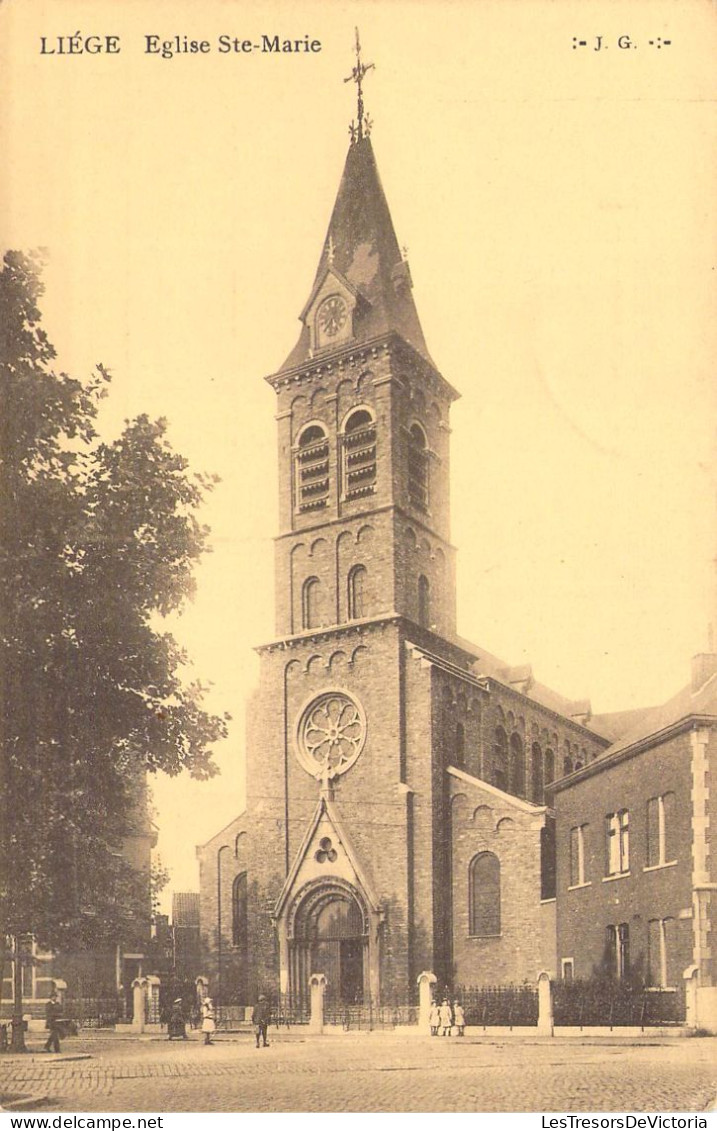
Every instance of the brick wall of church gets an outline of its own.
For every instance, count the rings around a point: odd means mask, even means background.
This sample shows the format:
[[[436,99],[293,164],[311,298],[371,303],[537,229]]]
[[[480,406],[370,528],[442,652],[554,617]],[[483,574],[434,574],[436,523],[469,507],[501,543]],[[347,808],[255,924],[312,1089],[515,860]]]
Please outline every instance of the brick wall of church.
[[[466,788],[459,780],[452,782],[453,894],[453,950],[455,983],[461,985],[483,985],[534,982],[541,969],[554,970],[554,945],[544,927],[545,905],[541,906],[540,833],[544,820],[543,815],[522,811],[490,791],[473,786]],[[498,933],[490,937],[473,933],[470,917],[469,877],[471,861],[481,852],[493,853],[500,863],[500,920]]]

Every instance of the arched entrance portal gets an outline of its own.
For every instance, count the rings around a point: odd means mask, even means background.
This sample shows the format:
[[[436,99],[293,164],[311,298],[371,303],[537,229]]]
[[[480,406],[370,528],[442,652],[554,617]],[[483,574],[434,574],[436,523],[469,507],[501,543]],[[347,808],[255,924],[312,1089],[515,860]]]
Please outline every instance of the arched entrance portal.
[[[293,937],[289,944],[291,990],[300,1000],[309,1002],[309,977],[314,973],[323,973],[327,980],[326,999],[347,1004],[361,1003],[368,999],[369,983],[369,924],[366,909],[357,891],[346,882],[326,881],[314,885],[297,900],[293,923]]]

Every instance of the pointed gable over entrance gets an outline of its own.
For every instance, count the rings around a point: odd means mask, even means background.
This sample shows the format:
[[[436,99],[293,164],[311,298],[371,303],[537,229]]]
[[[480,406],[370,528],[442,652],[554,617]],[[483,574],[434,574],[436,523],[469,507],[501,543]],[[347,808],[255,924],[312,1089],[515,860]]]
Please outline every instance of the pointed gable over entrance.
[[[379,175],[370,138],[363,136],[352,142],[348,152],[340,185],[310,296],[301,318],[304,323],[299,341],[279,371],[293,368],[307,362],[315,353],[321,335],[312,334],[312,324],[327,290],[327,278],[332,271],[356,294],[356,300],[351,312],[353,322],[350,340],[360,344],[393,331],[401,336],[432,364],[411,292],[412,282],[408,265],[402,256]]]
[[[322,795],[274,909],[280,956],[280,985],[282,994],[289,992],[297,1002],[307,1003],[311,974],[321,973],[326,977],[328,996],[348,1002],[362,1002],[372,998],[377,1001],[379,991],[378,934],[383,915],[373,886],[361,865],[342,827],[334,803]]]

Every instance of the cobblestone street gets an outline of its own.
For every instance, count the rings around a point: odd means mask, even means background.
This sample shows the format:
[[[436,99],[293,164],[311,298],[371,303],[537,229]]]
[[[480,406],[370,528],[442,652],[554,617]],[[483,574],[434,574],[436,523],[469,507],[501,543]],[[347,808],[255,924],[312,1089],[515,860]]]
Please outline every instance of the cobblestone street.
[[[609,1038],[466,1037],[462,1040],[441,1040],[391,1033],[318,1036],[273,1033],[269,1049],[255,1049],[251,1036],[221,1037],[212,1047],[203,1047],[195,1035],[186,1045],[154,1039],[81,1038],[65,1041],[61,1058],[35,1054],[0,1059],[0,1091],[10,1108],[15,1095],[46,1097],[41,1108],[59,1111],[116,1112],[351,1111],[359,1112],[632,1111],[701,1111],[712,1108],[717,1090],[717,1039]],[[88,1053],[90,1059],[63,1059]]]

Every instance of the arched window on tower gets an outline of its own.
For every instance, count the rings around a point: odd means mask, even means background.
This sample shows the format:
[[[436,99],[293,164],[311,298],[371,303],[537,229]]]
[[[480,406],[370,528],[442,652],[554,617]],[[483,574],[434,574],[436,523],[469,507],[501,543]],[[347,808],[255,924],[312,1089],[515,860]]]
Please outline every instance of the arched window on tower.
[[[322,595],[322,588],[320,580],[316,577],[310,577],[304,582],[302,590],[302,628],[308,631],[322,626],[323,622]]]
[[[508,751],[507,736],[505,730],[500,726],[495,729],[493,749],[493,784],[498,788],[507,792],[508,784]]]
[[[544,800],[544,775],[543,754],[539,743],[533,743],[531,752],[532,788],[532,799],[537,804],[542,804]]]
[[[409,502],[417,508],[424,511],[428,509],[429,492],[428,469],[428,454],[426,436],[419,424],[414,423],[409,431],[408,444],[408,488]]]
[[[421,626],[425,628],[430,628],[430,588],[428,578],[424,575],[420,575],[418,581],[418,621]]]
[[[371,413],[366,409],[360,408],[351,413],[345,423],[342,438],[343,464],[342,469],[343,494],[346,500],[364,497],[375,492],[377,470],[376,453],[376,426]]]
[[[515,732],[511,735],[510,744],[510,773],[511,779],[510,790],[515,796],[524,797],[525,793],[525,756],[523,743],[519,735]]]
[[[301,432],[296,453],[296,505],[299,511],[307,512],[324,508],[328,503],[330,482],[329,477],[329,450],[328,437],[322,425],[312,423]]]
[[[486,937],[500,935],[501,929],[500,904],[501,900],[500,879],[500,862],[495,854],[488,852],[480,852],[472,860],[469,867],[469,932],[471,936]]]
[[[362,618],[367,615],[365,603],[366,597],[365,586],[367,574],[366,567],[360,563],[351,568],[348,577],[348,616],[350,620]]]
[[[463,724],[460,722],[456,724],[452,764],[457,768],[464,768],[465,764],[465,729]]]
[[[248,937],[247,892],[247,872],[241,872],[234,880],[232,890],[232,946],[246,950]]]

